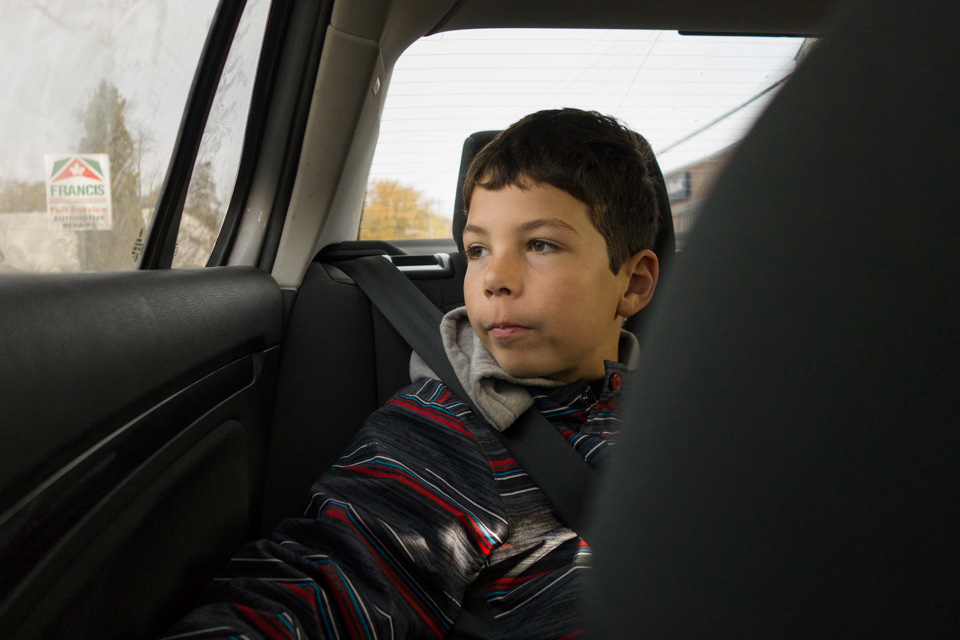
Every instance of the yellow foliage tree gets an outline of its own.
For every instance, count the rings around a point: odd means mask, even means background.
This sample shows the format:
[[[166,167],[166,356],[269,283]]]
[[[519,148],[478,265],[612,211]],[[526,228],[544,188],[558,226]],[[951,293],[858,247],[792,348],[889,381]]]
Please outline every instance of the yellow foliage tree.
[[[435,214],[433,204],[425,199],[424,194],[415,188],[401,184],[397,180],[373,180],[367,185],[359,235],[359,240],[389,240],[449,237],[451,232],[451,219]]]

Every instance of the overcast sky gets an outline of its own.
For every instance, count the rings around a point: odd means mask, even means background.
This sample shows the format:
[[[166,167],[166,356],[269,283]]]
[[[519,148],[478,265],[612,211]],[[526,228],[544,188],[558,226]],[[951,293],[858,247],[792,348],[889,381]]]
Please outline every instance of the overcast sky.
[[[419,186],[442,215],[451,215],[462,141],[472,132],[505,127],[526,114],[542,109],[569,106],[597,110],[620,118],[649,140],[665,173],[718,152],[742,137],[772,97],[773,91],[681,145],[673,144],[751,99],[790,73],[802,39],[682,36],[670,31],[564,30],[498,30],[443,33],[418,41],[401,57],[394,72],[382,118],[381,135],[370,178],[389,178]]]
[[[142,172],[145,181],[152,184],[162,179],[179,127],[181,115],[217,0],[48,0],[44,1],[0,0],[0,75],[4,86],[0,101],[0,179],[43,180],[43,155],[75,152],[84,132],[79,117],[102,79],[114,85],[127,100],[126,122],[135,143],[142,137],[145,150]],[[258,0],[250,5],[262,14],[268,2]],[[254,54],[260,45],[256,38]]]

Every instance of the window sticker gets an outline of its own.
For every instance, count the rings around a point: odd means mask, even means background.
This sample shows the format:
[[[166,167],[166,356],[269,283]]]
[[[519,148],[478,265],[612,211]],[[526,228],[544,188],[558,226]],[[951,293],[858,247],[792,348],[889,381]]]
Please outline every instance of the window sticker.
[[[48,231],[112,230],[112,222],[109,155],[105,154],[84,154],[80,155],[45,155],[46,193]]]

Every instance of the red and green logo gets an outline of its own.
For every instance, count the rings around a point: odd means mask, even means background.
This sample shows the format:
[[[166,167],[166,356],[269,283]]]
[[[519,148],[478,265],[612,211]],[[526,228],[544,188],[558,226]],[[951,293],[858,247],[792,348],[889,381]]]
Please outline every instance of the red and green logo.
[[[69,156],[58,159],[53,163],[49,177],[49,195],[54,198],[75,198],[106,197],[107,191],[106,176],[101,162],[91,157],[79,156]]]
[[[93,159],[80,156],[62,158],[54,163],[50,177],[52,183],[68,179],[81,178],[85,178],[103,182],[105,178],[100,163]]]
[[[62,231],[110,230],[112,226],[110,187],[110,163],[108,154],[45,154],[44,159],[46,180],[48,229]]]

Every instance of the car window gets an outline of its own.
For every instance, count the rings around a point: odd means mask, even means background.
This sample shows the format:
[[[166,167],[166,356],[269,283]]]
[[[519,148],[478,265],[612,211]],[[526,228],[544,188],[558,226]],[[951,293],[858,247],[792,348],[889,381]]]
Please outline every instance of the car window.
[[[0,73],[5,82],[0,102],[0,224],[0,272],[67,272],[135,269],[138,265],[158,195],[171,157],[187,96],[216,6],[217,0],[168,0],[77,3],[60,2],[24,3],[3,0],[0,28]],[[223,200],[221,186],[230,182],[210,158],[236,143],[213,133],[197,165],[193,203],[204,200],[205,180],[216,199]],[[242,101],[229,92],[244,72],[233,70],[216,111],[243,110]],[[252,2],[253,8],[269,3]]]
[[[392,75],[382,115],[381,131],[370,173],[359,234],[360,239],[398,240],[449,237],[462,143],[472,132],[503,128],[527,114],[541,109],[567,107],[591,109],[615,116],[648,139],[656,153],[669,187],[679,246],[695,220],[699,204],[732,148],[745,134],[787,76],[792,72],[805,39],[768,37],[688,36],[668,31],[499,29],[449,32],[424,38],[411,45],[398,61]]]
[[[270,4],[269,0],[248,0],[232,43],[203,134],[181,219],[172,267],[202,267],[207,263],[222,225],[236,182],[244,142],[245,126],[249,112],[254,82]]]

